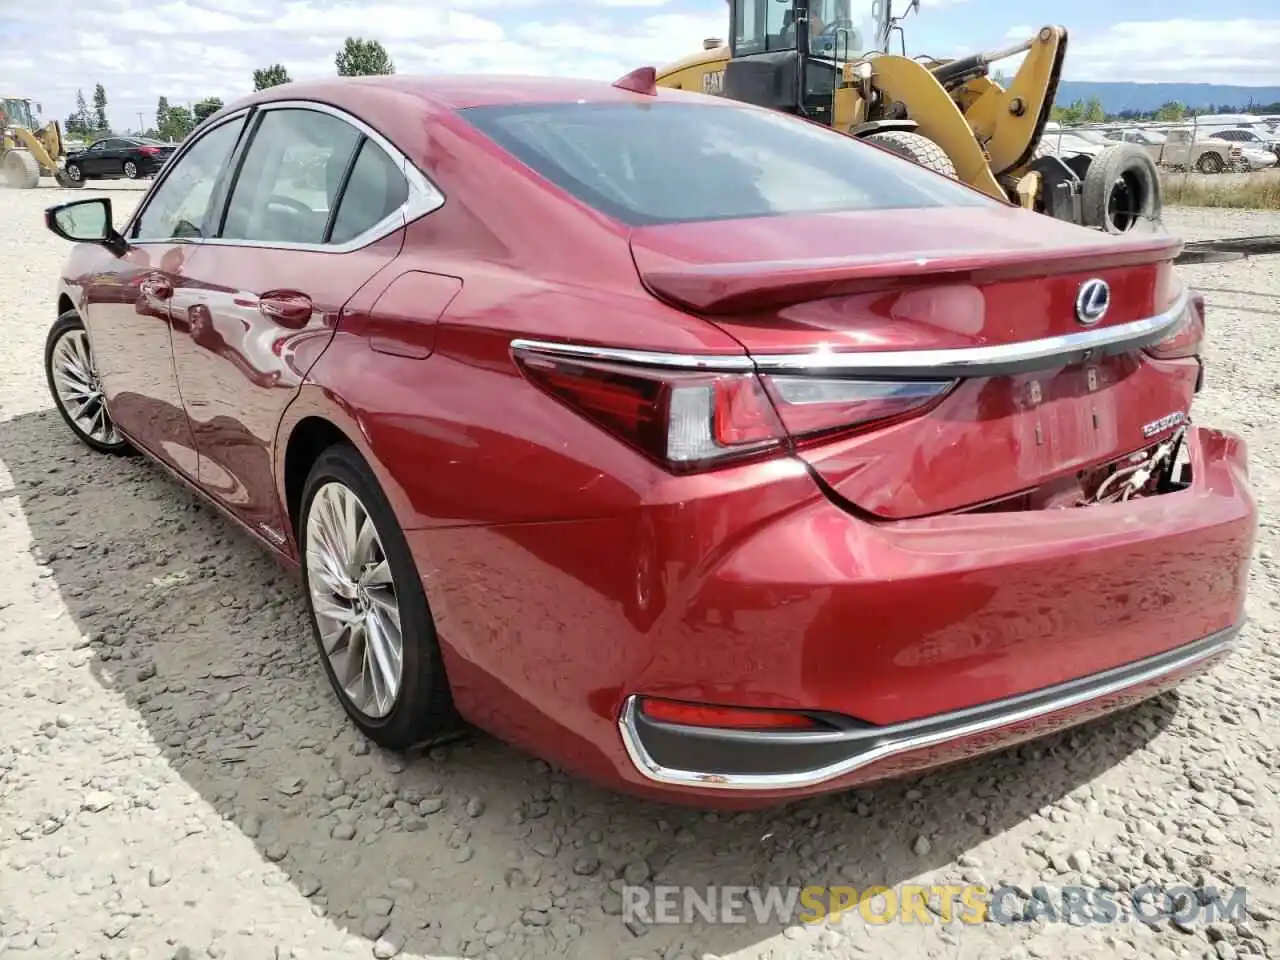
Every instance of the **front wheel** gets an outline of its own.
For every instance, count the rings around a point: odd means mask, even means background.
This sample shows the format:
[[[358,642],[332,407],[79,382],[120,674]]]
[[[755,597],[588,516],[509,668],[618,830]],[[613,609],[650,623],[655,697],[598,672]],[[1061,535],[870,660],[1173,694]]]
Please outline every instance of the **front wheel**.
[[[1220,156],[1215,153],[1210,152],[1202,155],[1197,163],[1197,169],[1204,174],[1217,174],[1222,172],[1225,166]]]
[[[957,172],[951,159],[939,145],[923,135],[908,131],[885,131],[867,135],[863,139],[913,161],[935,172],[953,179],[957,179]]]
[[[298,527],[305,597],[325,672],[346,713],[369,739],[389,750],[403,750],[452,731],[455,716],[435,629],[417,568],[397,520],[371,469],[352,446],[336,445],[322,453],[312,468],[304,489]]]
[[[81,167],[76,163],[67,163],[62,177],[59,181],[60,185],[70,188],[78,188],[84,186],[84,175]]]
[[[53,324],[46,339],[45,358],[46,377],[56,408],[77,439],[95,451],[117,455],[132,453],[133,449],[117,430],[106,407],[105,396],[94,364],[91,345],[82,321],[74,311],[67,311]]]
[[[124,161],[123,170],[124,176],[129,179],[138,179],[140,175],[139,169],[135,161],[131,160]]]

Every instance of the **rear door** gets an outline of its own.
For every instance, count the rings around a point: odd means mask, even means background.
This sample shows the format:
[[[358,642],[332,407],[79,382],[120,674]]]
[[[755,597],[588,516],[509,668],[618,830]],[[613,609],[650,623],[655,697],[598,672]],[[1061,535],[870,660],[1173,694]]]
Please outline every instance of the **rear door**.
[[[100,173],[109,176],[116,176],[123,174],[123,162],[126,154],[130,148],[129,143],[123,139],[113,138],[106,141],[100,157]]]
[[[285,521],[275,490],[272,455],[276,427],[309,369],[331,340],[344,305],[364,283],[392,262],[400,250],[408,211],[423,198],[421,188],[411,193],[405,160],[392,145],[353,118],[318,104],[271,104],[257,110],[251,131],[235,162],[236,172],[216,238],[206,243],[184,271],[184,282],[174,295],[176,370],[198,449],[200,486],[250,526],[278,545],[285,543]]]

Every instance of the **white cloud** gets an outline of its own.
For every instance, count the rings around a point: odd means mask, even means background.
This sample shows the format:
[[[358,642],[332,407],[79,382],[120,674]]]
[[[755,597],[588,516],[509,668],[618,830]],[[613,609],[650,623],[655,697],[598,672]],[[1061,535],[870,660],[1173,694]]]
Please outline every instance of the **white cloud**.
[[[699,48],[704,37],[726,35],[725,0],[584,0],[569,6],[545,0],[452,0],[448,3],[413,0],[210,0],[55,0],[21,4],[0,2],[0,33],[12,51],[48,50],[38,57],[23,52],[6,62],[5,87],[44,103],[46,117],[63,118],[72,110],[78,88],[90,99],[96,82],[107,88],[110,120],[118,127],[136,127],[139,113],[150,123],[160,94],[179,104],[212,95],[229,101],[251,91],[253,69],[282,61],[296,79],[333,75],[333,56],[348,34],[378,39],[386,45],[401,73],[452,72],[562,74],[610,79],[644,64],[660,65]],[[1280,19],[1217,21],[1120,22],[1099,31],[1072,29],[1066,76],[1072,79],[1207,81],[1219,83],[1280,84]],[[993,38],[966,39],[965,31],[949,30],[931,53],[943,55],[971,52]],[[923,13],[909,22],[910,38],[931,32],[929,10],[967,0],[926,0]],[[1017,67],[1016,57],[999,65],[1009,75]],[[1029,36],[1033,29],[1020,27],[1010,35]]]
[[[570,7],[543,0],[452,0],[448,5],[397,0],[379,0],[366,4],[328,0],[112,0],[47,0],[38,6],[0,4],[0,35],[18,38],[17,48],[49,50],[48,59],[25,56],[6,62],[5,88],[42,102],[46,118],[63,118],[73,109],[78,89],[91,101],[94,85],[101,82],[107,91],[109,118],[116,127],[137,127],[139,114],[150,124],[159,95],[179,104],[217,95],[228,102],[251,91],[253,69],[281,61],[296,80],[334,74],[334,56],[346,36],[360,36],[383,41],[401,73],[478,72],[560,74],[611,79],[643,64],[659,65],[699,48],[704,36],[723,35],[727,26],[724,0],[679,0],[683,12],[667,12],[674,0],[584,0]]]
[[[1122,80],[1146,82],[1173,81],[1244,85],[1280,85],[1280,19],[1191,20],[1191,19],[1141,22],[1129,21],[1116,23],[1100,33],[1072,35],[1067,64],[1070,78],[1085,80]]]

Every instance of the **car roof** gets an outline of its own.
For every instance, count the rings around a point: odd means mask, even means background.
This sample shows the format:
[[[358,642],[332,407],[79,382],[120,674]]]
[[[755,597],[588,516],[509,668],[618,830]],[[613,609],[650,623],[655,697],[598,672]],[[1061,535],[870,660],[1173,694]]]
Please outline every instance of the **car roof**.
[[[254,103],[264,103],[279,100],[314,100],[347,106],[369,99],[412,97],[439,111],[453,111],[479,106],[587,102],[653,102],[655,97],[615,87],[611,81],[556,77],[505,75],[398,75],[354,77],[297,82],[264,90],[227,106],[228,111]],[[699,101],[726,104],[734,102],[677,89],[658,87],[656,97],[663,100],[695,98]]]

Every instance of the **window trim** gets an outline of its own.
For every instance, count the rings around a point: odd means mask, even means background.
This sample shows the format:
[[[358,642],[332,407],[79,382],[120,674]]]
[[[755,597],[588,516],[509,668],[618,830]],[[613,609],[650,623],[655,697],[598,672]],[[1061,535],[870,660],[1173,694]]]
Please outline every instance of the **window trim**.
[[[236,143],[233,147],[229,159],[234,160],[249,125],[247,119],[253,108],[247,107],[228,115],[195,136],[189,136],[162,168],[160,173],[122,229],[121,234],[131,246],[186,244],[197,244],[205,242],[206,238],[180,237],[137,239],[131,236],[157,194],[179,163],[190,150],[215,131],[230,123],[240,120],[244,121]],[[219,172],[210,195],[210,202],[220,198],[218,191],[226,176],[225,170]],[[204,215],[207,220],[209,212],[207,208]]]
[[[210,197],[212,208],[206,211],[207,222],[216,224],[216,234],[221,232],[244,157],[264,114],[279,109],[303,109],[328,114],[350,125],[362,136],[357,145],[368,139],[383,150],[400,169],[408,184],[408,197],[404,203],[365,231],[343,244],[274,242],[270,241],[225,239],[219,236],[141,240],[128,239],[130,245],[167,244],[184,244],[340,253],[352,252],[374,243],[443,206],[447,199],[443,191],[385,136],[347,111],[321,101],[290,99],[251,105],[227,115],[196,137],[189,138],[165,165],[161,177],[156,180],[121,233],[128,238],[158,190],[190,149],[215,130],[238,119],[245,121],[225,168],[219,175]],[[335,212],[341,203],[349,177],[349,169],[335,198]]]
[[[251,240],[225,239],[219,236],[205,238],[199,242],[207,245],[218,246],[342,253],[351,252],[374,243],[443,206],[446,201],[444,193],[401,151],[379,132],[344,110],[323,102],[303,100],[281,100],[257,105],[255,113],[262,115],[274,110],[301,109],[324,113],[350,125],[362,136],[357,145],[367,139],[383,150],[400,169],[408,184],[408,196],[405,202],[365,231],[343,244],[282,242]],[[234,177],[230,179],[219,199],[220,207],[217,218],[220,234],[222,225],[243,157],[249,146],[249,141],[243,138],[244,150],[237,145],[238,155],[233,154]],[[340,205],[350,178],[345,176],[340,189],[334,200],[336,211]],[[254,123],[254,133],[262,121],[260,116]]]

